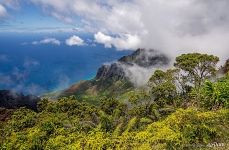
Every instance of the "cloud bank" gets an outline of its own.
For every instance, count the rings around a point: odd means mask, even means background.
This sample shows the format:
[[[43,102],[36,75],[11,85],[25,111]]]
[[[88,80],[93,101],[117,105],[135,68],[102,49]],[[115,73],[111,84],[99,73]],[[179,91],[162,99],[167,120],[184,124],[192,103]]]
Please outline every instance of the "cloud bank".
[[[229,0],[169,0],[127,0],[115,0],[105,1],[99,0],[95,1],[87,0],[30,0],[35,4],[42,8],[49,14],[65,22],[65,20],[74,20],[76,17],[80,17],[80,20],[84,27],[95,33],[95,40],[100,43],[104,43],[107,48],[113,46],[119,49],[135,49],[135,47],[152,48],[165,52],[174,57],[180,53],[191,52],[196,52],[208,53],[218,55],[224,58],[228,55],[229,44],[227,40],[229,37],[229,32],[228,28],[229,22],[229,14],[227,13],[229,5]]]
[[[65,41],[66,45],[71,46],[81,46],[85,44],[83,39],[82,39],[78,36],[74,35],[68,39],[66,39],[66,43]]]

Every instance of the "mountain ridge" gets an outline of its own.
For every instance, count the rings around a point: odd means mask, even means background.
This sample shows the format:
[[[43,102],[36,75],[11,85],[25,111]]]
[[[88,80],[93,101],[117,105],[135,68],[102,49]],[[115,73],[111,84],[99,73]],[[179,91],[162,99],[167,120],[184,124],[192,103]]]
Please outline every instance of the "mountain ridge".
[[[59,97],[63,97],[67,96],[74,95],[78,97],[83,97],[85,100],[85,97],[94,98],[98,96],[116,96],[126,92],[134,88],[135,86],[129,79],[129,78],[126,74],[127,68],[132,67],[136,65],[140,67],[149,69],[153,68],[157,66],[165,66],[169,64],[170,60],[165,54],[160,53],[157,51],[150,49],[151,50],[141,49],[137,49],[137,50],[132,53],[132,54],[125,56],[122,57],[115,62],[109,64],[105,64],[101,66],[98,70],[96,75],[94,79],[89,80],[81,81],[60,92]]]

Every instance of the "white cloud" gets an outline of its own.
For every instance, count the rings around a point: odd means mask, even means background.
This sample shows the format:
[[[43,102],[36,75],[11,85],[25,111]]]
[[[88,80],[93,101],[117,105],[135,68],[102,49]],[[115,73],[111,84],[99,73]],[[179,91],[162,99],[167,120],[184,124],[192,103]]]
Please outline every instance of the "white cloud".
[[[122,66],[124,69],[126,77],[128,77],[128,78],[136,87],[140,87],[146,85],[151,76],[156,69],[156,67],[152,68],[147,68],[141,67],[135,64],[132,66],[128,66],[122,65]]]
[[[59,19],[64,21],[64,18],[69,18],[78,23],[80,19],[74,19],[80,17],[81,22],[85,27],[91,31],[105,33],[109,33],[109,35],[123,35],[120,37],[111,37],[112,42],[107,44],[106,46],[110,46],[112,45],[121,48],[128,48],[134,46],[122,46],[131,42],[125,39],[132,37],[141,39],[140,42],[139,47],[152,48],[165,52],[174,57],[181,53],[198,51],[199,52],[205,52],[221,56],[223,58],[228,56],[229,43],[226,41],[229,37],[229,32],[228,28],[229,22],[229,16],[228,12],[229,2],[228,0],[178,0],[128,0],[111,0],[107,1],[99,0],[94,1],[88,0],[32,0],[32,2],[44,8],[48,8],[49,14],[56,13],[56,19],[60,15]],[[115,39],[116,43],[112,41]],[[120,42],[124,40],[126,42]],[[108,43],[106,41],[102,43]],[[125,38],[121,37],[124,35]]]
[[[106,48],[111,48],[112,46],[112,37],[106,35],[100,32],[99,32],[95,34],[94,37],[96,42],[99,43],[104,44]]]
[[[66,45],[71,46],[75,46],[73,45],[80,46],[84,45],[84,40],[79,37],[79,36],[74,35],[68,39],[66,39]]]
[[[48,39],[41,40],[40,43],[43,44],[49,44],[50,43],[56,45],[60,45],[61,42],[58,40],[54,38],[46,38]]]
[[[46,12],[47,13],[63,21],[67,20],[65,19],[69,20],[74,19],[74,15],[84,16],[86,15],[87,17],[85,18],[89,18],[95,20],[100,19],[100,17],[95,17],[95,12],[97,15],[101,15],[105,14],[103,7],[100,5],[98,5],[99,1],[83,0],[41,0],[30,0],[35,4],[40,6],[43,7]],[[48,10],[44,8],[49,8],[49,12],[46,11]]]
[[[54,38],[46,38],[40,41],[33,41],[32,43],[33,45],[42,44],[48,44],[59,45],[62,43],[60,41]]]
[[[94,35],[94,37],[96,42],[99,43],[103,44],[106,46],[104,47],[111,48],[113,46],[117,48],[119,50],[131,50],[129,49],[137,50],[135,49],[139,48],[141,42],[140,38],[136,35],[125,34],[117,37],[112,37],[108,35],[103,34],[102,32],[99,32]]]
[[[0,4],[0,18],[3,17],[5,17],[7,15],[7,11],[4,6]]]

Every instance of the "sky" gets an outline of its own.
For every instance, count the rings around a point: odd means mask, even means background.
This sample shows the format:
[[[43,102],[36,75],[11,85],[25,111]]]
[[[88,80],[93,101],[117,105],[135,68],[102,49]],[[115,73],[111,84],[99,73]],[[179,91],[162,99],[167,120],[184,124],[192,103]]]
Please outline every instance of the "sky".
[[[0,33],[13,32],[25,33],[58,32],[75,32],[83,34],[92,34],[95,42],[102,44],[107,48],[114,47],[118,50],[134,50],[138,48],[149,48],[161,51],[173,57],[179,54],[189,52],[199,52],[217,55],[224,60],[228,55],[229,41],[229,32],[228,28],[229,24],[229,15],[228,11],[229,5],[229,0],[105,0],[16,0],[0,0]],[[76,35],[66,40],[65,44],[72,45],[82,45],[85,40]],[[60,44],[54,37],[51,39],[44,39],[36,43],[43,43]]]

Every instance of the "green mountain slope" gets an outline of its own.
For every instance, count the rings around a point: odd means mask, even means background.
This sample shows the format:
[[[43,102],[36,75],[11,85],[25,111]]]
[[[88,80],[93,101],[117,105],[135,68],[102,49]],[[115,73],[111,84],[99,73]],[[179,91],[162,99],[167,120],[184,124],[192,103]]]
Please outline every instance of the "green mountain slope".
[[[70,87],[60,92],[47,95],[46,96],[50,97],[54,97],[58,95],[58,97],[62,97],[74,95],[81,99],[86,99],[89,101],[97,101],[98,97],[105,96],[109,96],[118,97],[125,93],[134,89],[134,86],[132,82],[131,82],[126,74],[125,69],[134,65],[145,68],[152,68],[158,66],[164,66],[168,64],[169,63],[169,59],[163,54],[161,54],[156,51],[152,50],[138,49],[130,55],[122,57],[116,62],[109,64],[105,64],[98,69],[97,74],[95,78],[91,80],[82,81],[73,85]]]

